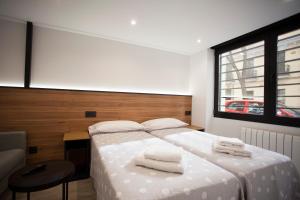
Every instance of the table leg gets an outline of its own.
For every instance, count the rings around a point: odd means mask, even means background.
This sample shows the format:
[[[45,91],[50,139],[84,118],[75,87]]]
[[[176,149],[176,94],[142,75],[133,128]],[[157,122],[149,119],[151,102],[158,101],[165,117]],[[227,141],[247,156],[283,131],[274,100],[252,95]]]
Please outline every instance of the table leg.
[[[62,200],[65,200],[65,183],[63,181],[62,186]]]
[[[68,200],[68,182],[66,182],[66,200]]]
[[[27,192],[27,200],[30,200],[30,192]]]
[[[16,192],[12,191],[12,200],[16,200]]]

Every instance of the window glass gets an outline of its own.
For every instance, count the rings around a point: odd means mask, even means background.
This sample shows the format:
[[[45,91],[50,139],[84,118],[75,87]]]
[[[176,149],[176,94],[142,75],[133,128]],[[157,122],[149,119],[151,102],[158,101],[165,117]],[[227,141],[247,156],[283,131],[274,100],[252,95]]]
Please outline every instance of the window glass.
[[[244,102],[238,101],[228,101],[226,107],[226,111],[229,112],[234,112],[238,111],[239,112],[243,112],[244,110]]]
[[[259,111],[254,111],[254,108],[248,109],[250,102],[255,100],[258,104],[263,104],[264,100],[264,41],[260,41],[246,46],[223,53],[219,55],[219,102],[219,111],[226,112],[238,112],[244,114],[250,114],[259,115],[263,114],[263,106],[259,107]]]
[[[277,51],[277,112],[277,116],[282,117],[300,118],[300,29],[278,36]]]
[[[248,111],[250,114],[263,115],[263,106],[264,106],[262,102],[258,102],[254,101],[253,102],[249,102],[248,107]]]

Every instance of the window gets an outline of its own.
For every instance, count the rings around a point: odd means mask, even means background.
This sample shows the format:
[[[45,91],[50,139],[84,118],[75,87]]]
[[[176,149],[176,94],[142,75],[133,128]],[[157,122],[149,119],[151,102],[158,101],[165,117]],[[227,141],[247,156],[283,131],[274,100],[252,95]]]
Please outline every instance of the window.
[[[300,29],[283,34],[278,36],[277,49],[277,103],[277,116],[282,117],[300,118]]]
[[[227,109],[228,106],[232,107],[232,105],[240,103],[242,99],[245,104],[250,100],[255,100],[263,103],[264,99],[263,97],[264,91],[264,41],[260,41],[258,42],[229,51],[223,53],[219,55],[219,81],[220,92],[219,99],[219,111],[232,112],[240,111],[239,113],[249,114],[248,109],[238,109],[241,107]],[[230,92],[231,96],[227,96]],[[228,76],[229,73],[232,76]]]
[[[300,14],[291,17],[258,30],[252,32],[216,46],[212,47],[215,51],[215,87],[214,116],[225,118],[268,123],[300,127]]]
[[[245,92],[247,93],[245,94],[249,97],[247,98],[253,98],[254,94],[254,91],[253,90],[249,90]]]
[[[277,89],[277,102],[283,104],[285,104],[285,89]]]

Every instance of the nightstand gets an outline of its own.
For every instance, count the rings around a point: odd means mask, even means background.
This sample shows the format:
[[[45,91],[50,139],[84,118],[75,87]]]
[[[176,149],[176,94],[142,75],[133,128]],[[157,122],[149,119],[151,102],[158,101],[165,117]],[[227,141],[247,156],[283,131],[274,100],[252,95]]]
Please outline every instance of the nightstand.
[[[193,130],[195,130],[204,132],[205,130],[205,128],[198,126],[190,125],[185,128],[195,129]]]
[[[64,154],[65,160],[68,160],[72,162],[75,166],[75,173],[72,179],[73,180],[77,180],[87,178],[90,176],[90,139],[89,135],[87,131],[78,131],[74,132],[69,132],[64,134],[64,139],[63,137],[64,145]]]

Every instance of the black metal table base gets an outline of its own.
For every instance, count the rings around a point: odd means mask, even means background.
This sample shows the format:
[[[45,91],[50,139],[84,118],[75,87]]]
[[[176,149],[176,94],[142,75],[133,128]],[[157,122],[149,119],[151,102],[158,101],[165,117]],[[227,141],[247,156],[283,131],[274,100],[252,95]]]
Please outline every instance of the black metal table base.
[[[68,200],[68,182],[64,182],[63,184],[62,182],[62,200]],[[12,200],[16,200],[16,192],[14,191],[12,191]],[[27,192],[27,200],[30,200],[30,192]]]
[[[68,182],[66,182],[62,184],[62,199],[64,200],[68,200]]]

